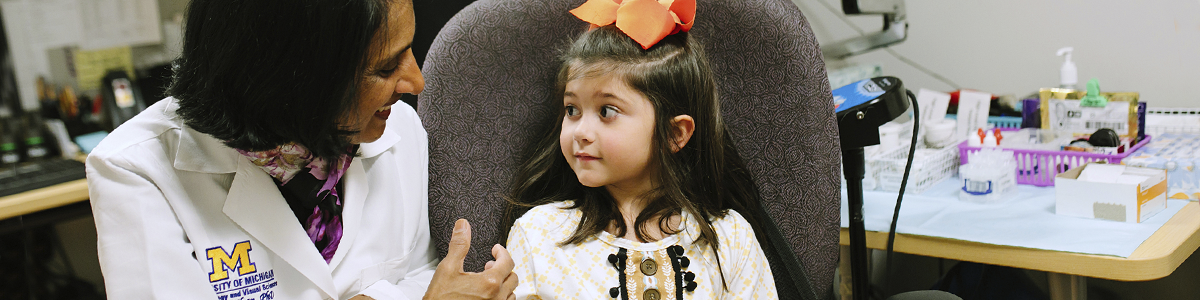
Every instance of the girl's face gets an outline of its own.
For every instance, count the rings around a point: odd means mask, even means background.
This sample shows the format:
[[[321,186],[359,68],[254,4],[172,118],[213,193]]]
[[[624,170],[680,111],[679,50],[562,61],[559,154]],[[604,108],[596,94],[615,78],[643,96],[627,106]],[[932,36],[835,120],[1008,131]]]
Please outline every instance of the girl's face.
[[[620,77],[612,75],[575,78],[567,82],[563,100],[565,113],[560,134],[560,143],[562,152],[581,184],[590,187],[603,186],[637,192],[647,191],[652,187],[650,162],[652,155],[652,140],[655,122],[655,110],[650,101],[623,81]]]
[[[350,137],[350,142],[356,144],[372,142],[378,139],[384,131],[387,119],[391,112],[391,106],[399,101],[401,94],[418,94],[423,90],[424,81],[411,50],[411,46],[415,30],[415,21],[411,1],[390,1],[388,19],[376,33],[372,40],[373,54],[369,59],[360,83],[358,103],[356,109],[343,119],[342,125],[359,133]]]

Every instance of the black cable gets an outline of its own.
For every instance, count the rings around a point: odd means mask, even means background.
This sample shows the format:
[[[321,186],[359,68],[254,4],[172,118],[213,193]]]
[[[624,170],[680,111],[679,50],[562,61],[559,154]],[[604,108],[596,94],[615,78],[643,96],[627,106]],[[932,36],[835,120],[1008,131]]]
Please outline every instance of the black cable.
[[[912,137],[909,154],[902,178],[898,196],[895,207],[892,221],[890,225],[886,250],[885,270],[884,281],[885,291],[889,280],[887,278],[891,275],[892,265],[892,258],[898,217],[914,157],[919,133],[919,122],[920,118],[919,109],[915,96],[911,91],[906,89],[906,93],[912,105],[913,111],[913,120],[914,124],[912,132]]]

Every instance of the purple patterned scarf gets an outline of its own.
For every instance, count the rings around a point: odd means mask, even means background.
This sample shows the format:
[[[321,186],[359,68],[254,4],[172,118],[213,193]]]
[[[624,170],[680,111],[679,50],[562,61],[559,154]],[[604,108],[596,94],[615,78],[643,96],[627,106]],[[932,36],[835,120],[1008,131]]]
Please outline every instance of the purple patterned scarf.
[[[342,235],[341,211],[343,202],[339,195],[340,181],[351,163],[350,155],[342,156],[332,170],[326,170],[330,165],[320,158],[314,156],[304,147],[293,143],[280,146],[275,149],[256,152],[237,150],[273,177],[278,187],[323,258],[329,263],[337,249]]]

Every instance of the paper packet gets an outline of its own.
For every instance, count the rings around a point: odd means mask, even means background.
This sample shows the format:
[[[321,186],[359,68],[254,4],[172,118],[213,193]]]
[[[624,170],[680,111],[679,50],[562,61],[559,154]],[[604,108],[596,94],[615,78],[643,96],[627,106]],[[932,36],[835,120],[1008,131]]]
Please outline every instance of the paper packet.
[[[1089,135],[1102,128],[1108,128],[1113,130],[1120,136],[1126,138],[1137,137],[1139,125],[1137,112],[1138,108],[1139,94],[1135,92],[1101,92],[1108,100],[1106,107],[1084,107],[1080,105],[1080,99],[1086,95],[1086,91],[1069,89],[1045,88],[1039,91],[1042,128],[1061,133],[1069,133],[1073,135]]]

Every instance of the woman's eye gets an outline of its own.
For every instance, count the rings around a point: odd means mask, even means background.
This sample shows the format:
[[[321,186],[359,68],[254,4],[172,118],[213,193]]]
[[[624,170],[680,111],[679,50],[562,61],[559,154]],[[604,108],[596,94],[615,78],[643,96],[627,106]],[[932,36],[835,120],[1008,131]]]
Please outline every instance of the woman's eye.
[[[392,67],[392,68],[379,71],[379,74],[384,77],[389,77],[397,71],[398,67]]]
[[[572,105],[569,105],[565,107],[565,112],[567,116],[575,116],[579,114],[579,109]]]
[[[617,111],[615,107],[609,106],[605,106],[601,108],[600,112],[600,116],[604,118],[608,118],[616,115]]]

